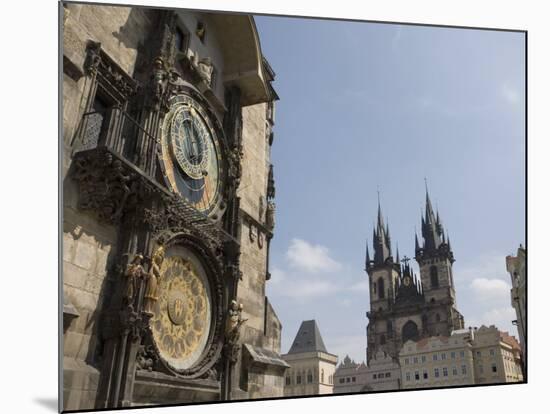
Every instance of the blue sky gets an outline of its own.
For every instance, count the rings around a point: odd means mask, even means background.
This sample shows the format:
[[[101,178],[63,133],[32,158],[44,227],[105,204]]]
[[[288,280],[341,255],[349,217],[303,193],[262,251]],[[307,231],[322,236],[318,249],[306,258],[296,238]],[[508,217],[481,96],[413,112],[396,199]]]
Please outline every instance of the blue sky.
[[[520,243],[525,244],[524,35],[519,33],[273,17],[255,17],[263,51],[277,75],[274,85],[281,99],[277,104],[272,158],[275,166],[277,215],[276,233],[271,245],[271,279],[266,290],[283,324],[282,352],[287,352],[302,320],[316,318],[330,353],[365,360],[367,312],[369,306],[368,287],[364,266],[365,239],[371,239],[379,188],[383,213],[388,219],[393,243],[398,243],[401,255],[414,256],[414,228],[420,229],[420,215],[425,201],[424,176],[428,183],[431,199],[449,233],[456,260],[454,267],[458,307],[465,317],[467,327],[490,323],[516,334],[511,322],[516,317],[510,305],[510,283],[504,256],[515,253]]]

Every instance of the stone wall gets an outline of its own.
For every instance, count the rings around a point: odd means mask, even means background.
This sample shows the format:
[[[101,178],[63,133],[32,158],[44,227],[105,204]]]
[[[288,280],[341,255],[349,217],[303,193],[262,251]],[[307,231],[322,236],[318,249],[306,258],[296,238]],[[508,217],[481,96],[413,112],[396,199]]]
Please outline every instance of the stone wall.
[[[238,301],[244,304],[244,317],[248,319],[244,330],[243,341],[258,346],[262,345],[261,340],[263,336],[265,313],[265,285],[266,279],[267,245],[265,238],[263,247],[259,246],[258,239],[260,231],[254,223],[244,219],[241,228],[241,270],[243,274],[242,280],[239,284],[237,293]],[[242,141],[244,154],[242,162],[242,178],[237,194],[240,199],[240,209],[260,223],[264,221],[260,214],[260,197],[265,199],[267,188],[268,162],[266,158],[266,149],[267,141],[265,136],[266,108],[264,103],[243,108],[242,113],[243,122]]]
[[[90,80],[84,73],[83,67],[86,55],[86,45],[89,40],[101,42],[103,48],[129,74],[133,75],[139,45],[143,39],[150,23],[147,11],[143,9],[75,4],[67,4],[64,8],[64,34],[63,38],[64,66],[62,87],[63,91],[63,156],[62,172],[63,180],[63,282],[64,302],[75,308],[77,315],[64,330],[63,345],[63,367],[64,409],[87,409],[94,408],[99,377],[98,370],[101,350],[98,346],[100,337],[98,326],[100,311],[109,289],[107,276],[117,245],[117,232],[116,227],[98,222],[93,215],[77,210],[78,187],[69,175],[74,138],[88,98]]]

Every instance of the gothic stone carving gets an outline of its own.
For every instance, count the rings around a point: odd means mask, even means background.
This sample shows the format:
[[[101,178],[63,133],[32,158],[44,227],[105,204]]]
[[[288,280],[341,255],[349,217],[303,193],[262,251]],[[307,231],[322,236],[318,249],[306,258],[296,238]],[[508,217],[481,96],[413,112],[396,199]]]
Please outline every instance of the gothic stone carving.
[[[115,159],[112,154],[106,151],[95,151],[84,156],[75,156],[74,161],[75,172],[73,176],[79,185],[79,198],[78,205],[80,209],[96,211],[100,220],[115,224],[119,221],[123,213],[127,200],[131,193],[136,193],[139,186],[136,180],[138,176],[125,167],[121,160]]]
[[[155,251],[152,258],[151,268],[149,273],[147,275],[147,280],[144,298],[145,302],[144,307],[144,312],[152,316],[153,314],[153,309],[154,305],[157,300],[157,289],[158,281],[161,277],[160,270],[165,257],[165,253],[164,246],[160,245]]]
[[[240,346],[239,342],[240,334],[240,330],[242,326],[247,320],[242,318],[243,305],[238,303],[234,300],[232,300],[227,313],[225,334],[226,336],[224,347],[226,358],[228,358],[232,364],[237,362]]]

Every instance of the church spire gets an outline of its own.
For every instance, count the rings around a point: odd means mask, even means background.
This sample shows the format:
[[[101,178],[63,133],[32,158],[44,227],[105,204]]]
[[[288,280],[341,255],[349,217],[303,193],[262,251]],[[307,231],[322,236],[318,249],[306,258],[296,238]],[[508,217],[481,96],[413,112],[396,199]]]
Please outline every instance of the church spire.
[[[433,209],[426,183],[426,198],[425,217],[422,218],[422,236],[424,240],[423,249],[427,252],[432,252],[438,249],[442,243],[441,234],[442,234],[439,214],[435,215]]]
[[[368,244],[368,240],[367,239],[366,246],[366,253],[365,270],[367,270],[369,268],[370,264],[370,257]]]
[[[384,264],[391,255],[391,244],[389,230],[389,226],[384,224],[383,216],[379,196],[378,197],[378,208],[377,221],[376,226],[373,232],[374,261],[375,265]]]

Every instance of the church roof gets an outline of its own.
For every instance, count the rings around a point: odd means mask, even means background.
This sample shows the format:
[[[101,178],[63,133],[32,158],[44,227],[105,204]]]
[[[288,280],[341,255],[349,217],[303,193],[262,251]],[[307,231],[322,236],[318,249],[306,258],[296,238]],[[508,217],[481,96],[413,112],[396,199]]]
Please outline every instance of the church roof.
[[[317,324],[315,320],[308,320],[302,322],[296,336],[288,353],[288,354],[292,354],[308,352],[314,352],[319,351],[328,353],[322,338]]]

